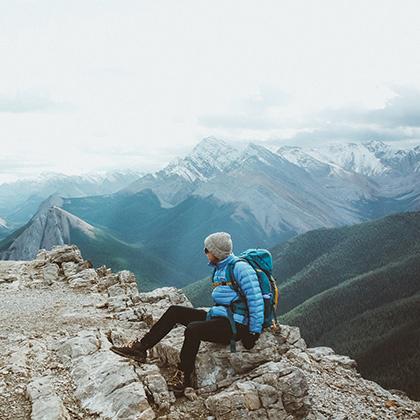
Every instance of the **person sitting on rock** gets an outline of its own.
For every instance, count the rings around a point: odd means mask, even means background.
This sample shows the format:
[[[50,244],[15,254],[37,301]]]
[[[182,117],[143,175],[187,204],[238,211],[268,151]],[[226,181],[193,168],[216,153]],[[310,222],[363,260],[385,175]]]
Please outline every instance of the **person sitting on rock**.
[[[112,346],[110,349],[117,354],[141,362],[146,362],[147,350],[156,344],[172,330],[176,324],[183,324],[186,328],[184,333],[185,337],[180,354],[180,362],[175,376],[176,382],[171,388],[177,396],[182,395],[185,388],[192,386],[193,375],[196,357],[201,341],[205,341],[226,344],[241,340],[245,348],[251,349],[261,334],[264,317],[264,303],[256,272],[246,261],[240,260],[234,264],[233,271],[236,281],[248,301],[243,305],[234,305],[241,301],[239,294],[228,284],[228,266],[239,258],[232,253],[232,243],[231,236],[225,232],[215,232],[204,239],[204,252],[208,259],[208,264],[214,268],[212,297],[215,303],[209,311],[177,305],[171,305],[161,317],[141,339],[137,339],[129,345],[120,347]]]

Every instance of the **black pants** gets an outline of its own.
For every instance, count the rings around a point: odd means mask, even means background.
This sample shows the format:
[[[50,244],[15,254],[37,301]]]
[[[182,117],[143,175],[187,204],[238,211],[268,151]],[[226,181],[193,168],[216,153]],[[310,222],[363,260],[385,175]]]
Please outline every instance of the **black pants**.
[[[176,324],[181,324],[186,326],[184,333],[185,337],[180,354],[180,366],[183,371],[190,374],[194,370],[196,356],[198,352],[201,340],[211,342],[225,344],[229,344],[232,336],[232,332],[230,323],[228,319],[224,317],[216,317],[206,321],[207,311],[176,305],[171,305],[161,317],[152,327],[148,333],[141,339],[141,344],[147,349],[152,347],[168,334]],[[248,330],[247,326],[236,323],[238,333],[235,339],[239,340]]]

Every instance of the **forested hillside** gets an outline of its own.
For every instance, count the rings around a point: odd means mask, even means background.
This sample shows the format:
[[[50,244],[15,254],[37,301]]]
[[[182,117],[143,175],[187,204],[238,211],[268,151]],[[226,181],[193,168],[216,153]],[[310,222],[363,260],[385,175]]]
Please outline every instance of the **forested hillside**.
[[[330,346],[340,353],[349,354],[359,362],[361,373],[389,388],[403,389],[413,397],[420,399],[420,289],[420,211],[394,215],[370,222],[334,229],[320,229],[300,235],[272,249],[274,264],[274,274],[280,287],[280,319],[282,323],[299,326],[306,341],[312,346]],[[205,278],[183,289],[196,306],[211,304],[211,288],[209,279]]]

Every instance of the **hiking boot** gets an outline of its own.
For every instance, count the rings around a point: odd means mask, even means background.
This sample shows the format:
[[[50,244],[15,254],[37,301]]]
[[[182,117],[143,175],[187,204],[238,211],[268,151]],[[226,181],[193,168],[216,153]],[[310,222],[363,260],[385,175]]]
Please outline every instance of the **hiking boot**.
[[[134,341],[129,343],[125,346],[118,347],[114,346],[110,346],[110,350],[119,355],[123,357],[129,358],[141,363],[146,362],[147,356],[147,351],[142,345],[138,339]]]
[[[187,387],[193,387],[192,380],[192,373],[187,373],[178,368],[177,369],[172,378],[168,382],[168,390],[174,393],[175,397],[179,397],[184,396],[184,392]]]

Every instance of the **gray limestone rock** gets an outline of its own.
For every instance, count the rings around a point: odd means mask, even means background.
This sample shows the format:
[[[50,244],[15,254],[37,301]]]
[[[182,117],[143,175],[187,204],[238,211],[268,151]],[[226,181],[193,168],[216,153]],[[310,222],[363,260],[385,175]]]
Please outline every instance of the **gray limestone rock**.
[[[398,391],[387,391],[375,383],[361,377],[353,360],[326,347],[307,348],[298,328],[283,325],[276,331],[264,331],[253,349],[247,350],[237,341],[237,353],[231,353],[228,345],[202,342],[196,361],[196,389],[187,389],[184,398],[176,400],[166,385],[179,361],[179,354],[184,338],[185,326],[177,326],[160,342],[150,350],[147,363],[139,364],[119,356],[109,350],[111,343],[118,346],[141,337],[171,305],[192,306],[181,290],[169,287],[138,294],[135,276],[128,271],[114,273],[104,266],[93,271],[88,261],[83,260],[77,247],[64,245],[49,251],[41,250],[34,261],[7,262],[0,266],[0,278],[14,280],[0,283],[1,312],[0,323],[5,332],[0,336],[1,344],[6,348],[0,355],[0,417],[10,420],[15,418],[52,419],[80,418],[181,420],[192,418],[212,420],[225,419],[305,419],[310,420],[356,418],[392,419],[396,418],[419,419],[420,405]]]
[[[57,264],[53,263],[49,263],[42,268],[43,271],[44,281],[45,284],[50,285],[59,279],[59,268]]]
[[[52,385],[52,381],[50,376],[43,376],[45,377],[34,378],[27,386],[26,393],[32,404],[31,420],[70,420],[70,415],[60,399],[55,392]]]
[[[89,268],[81,271],[69,277],[68,282],[70,287],[75,288],[89,288],[93,285],[97,283],[98,279],[98,276],[94,268]]]
[[[121,419],[154,419],[155,415],[148,402],[144,387],[132,365],[122,358],[109,351],[110,344],[105,336],[86,331],[82,333],[76,340],[73,338],[66,341],[58,352],[70,370],[73,379],[76,385],[75,394],[81,403],[82,407],[93,413],[100,413],[104,418]],[[162,393],[162,402],[164,397]]]
[[[207,398],[206,405],[210,412],[218,419],[265,418],[287,419],[289,415],[296,419],[305,418],[311,408],[308,396],[308,387],[304,375],[298,368],[288,365],[286,361],[265,363],[249,373],[248,377],[234,381],[227,389]]]

